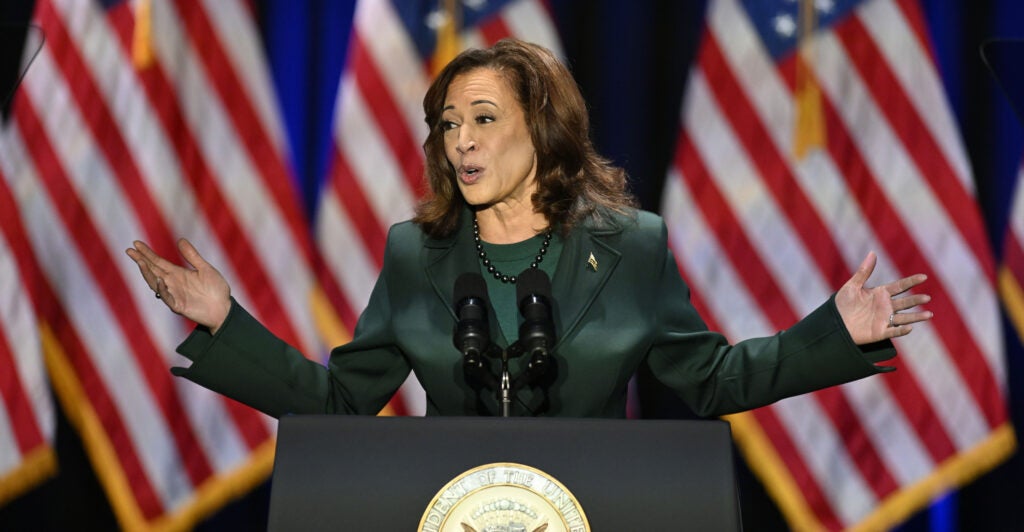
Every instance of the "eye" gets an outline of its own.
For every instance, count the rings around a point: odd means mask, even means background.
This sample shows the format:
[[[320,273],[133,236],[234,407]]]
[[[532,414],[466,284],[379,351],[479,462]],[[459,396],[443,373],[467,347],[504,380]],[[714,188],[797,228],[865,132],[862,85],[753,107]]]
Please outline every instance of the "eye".
[[[480,115],[475,118],[475,119],[478,124],[483,124],[490,123],[494,121],[494,117],[489,115]]]
[[[442,120],[439,125],[440,129],[443,131],[449,131],[455,129],[459,125],[453,121],[447,120]]]

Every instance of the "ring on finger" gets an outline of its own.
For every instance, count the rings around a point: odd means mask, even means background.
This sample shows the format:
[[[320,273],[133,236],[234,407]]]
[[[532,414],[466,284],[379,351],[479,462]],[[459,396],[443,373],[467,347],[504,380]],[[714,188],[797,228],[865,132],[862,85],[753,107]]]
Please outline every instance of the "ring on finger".
[[[888,320],[888,326],[891,327],[896,327],[894,320],[896,313],[891,313]]]

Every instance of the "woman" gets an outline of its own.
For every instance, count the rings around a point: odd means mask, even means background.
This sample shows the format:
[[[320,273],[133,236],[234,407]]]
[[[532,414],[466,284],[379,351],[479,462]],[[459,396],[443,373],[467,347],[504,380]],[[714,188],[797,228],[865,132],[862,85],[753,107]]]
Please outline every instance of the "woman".
[[[850,280],[831,299],[791,328],[776,335],[729,345],[720,334],[709,332],[689,302],[689,291],[667,246],[665,226],[658,216],[635,210],[622,172],[597,155],[589,141],[586,107],[572,77],[548,50],[519,41],[503,40],[490,49],[465,51],[443,70],[423,98],[429,134],[424,146],[431,194],[413,220],[395,225],[390,232],[382,271],[350,344],[334,348],[327,368],[310,361],[268,332],[231,298],[227,282],[185,239],[179,242],[180,252],[193,268],[175,266],[139,241],[128,251],[150,288],[168,307],[200,325],[177,350],[194,362],[173,372],[275,416],[291,413],[377,413],[413,370],[426,391],[428,415],[493,415],[499,410],[493,392],[476,386],[463,372],[461,354],[451,345],[454,316],[449,295],[457,277],[464,272],[486,273],[493,341],[504,349],[515,340],[518,318],[513,275],[530,267],[545,271],[552,279],[553,318],[557,341],[552,351],[552,367],[544,382],[520,391],[512,415],[624,417],[627,382],[641,363],[682,397],[697,414],[712,416],[758,407],[784,398],[893,369],[875,364],[896,355],[889,339],[910,333],[913,323],[931,319],[931,313],[914,308],[930,299],[924,294],[896,297],[926,280],[919,274],[870,289],[864,286],[875,265],[870,253]],[[512,359],[509,373],[522,374],[526,359]]]

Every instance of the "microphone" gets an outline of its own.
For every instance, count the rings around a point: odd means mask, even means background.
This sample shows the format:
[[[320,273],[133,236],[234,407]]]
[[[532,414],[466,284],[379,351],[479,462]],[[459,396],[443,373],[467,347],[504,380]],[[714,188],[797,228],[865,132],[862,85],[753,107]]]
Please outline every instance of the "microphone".
[[[520,327],[518,342],[523,353],[531,355],[526,371],[535,377],[546,372],[549,362],[549,351],[553,348],[556,341],[552,316],[551,282],[547,274],[538,268],[528,268],[519,275],[516,285],[517,299],[520,311],[525,320]]]
[[[455,282],[453,298],[455,312],[457,319],[453,335],[453,342],[455,346],[463,355],[464,368],[468,371],[478,372],[484,368],[483,356],[490,346],[490,335],[487,312],[486,284],[481,274],[468,272],[460,275]]]

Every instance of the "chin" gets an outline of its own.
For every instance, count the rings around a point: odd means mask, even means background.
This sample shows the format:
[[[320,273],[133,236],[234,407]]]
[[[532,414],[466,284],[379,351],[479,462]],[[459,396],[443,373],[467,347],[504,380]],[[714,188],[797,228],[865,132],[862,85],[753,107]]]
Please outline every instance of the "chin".
[[[477,193],[475,194],[471,191],[467,191],[460,188],[463,198],[468,205],[472,207],[479,207],[487,204],[487,202],[482,194]]]

